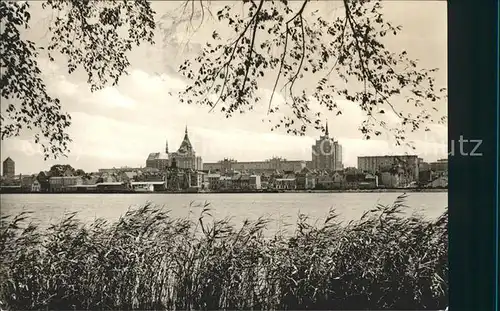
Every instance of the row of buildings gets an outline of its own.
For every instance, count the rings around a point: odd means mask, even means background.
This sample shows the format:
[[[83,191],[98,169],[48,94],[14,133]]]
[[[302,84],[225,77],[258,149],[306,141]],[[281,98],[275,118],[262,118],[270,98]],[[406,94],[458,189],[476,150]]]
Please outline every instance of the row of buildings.
[[[272,173],[256,174],[234,170],[227,173],[184,169],[161,171],[154,169],[141,169],[137,170],[121,169],[115,169],[100,173],[91,173],[84,176],[67,175],[61,176],[50,176],[50,172],[42,172],[37,175],[20,175],[7,180],[3,180],[2,186],[3,190],[30,192],[168,192],[186,191],[193,192],[217,192],[275,190],[344,190],[390,188],[418,188],[447,188],[447,175],[442,175],[435,179],[424,180],[422,184],[404,182],[404,177],[388,172],[373,174],[365,172],[355,168],[349,168],[339,171],[316,171],[304,168],[297,172],[277,171]]]
[[[261,173],[246,170],[242,171],[233,169],[226,171],[197,170],[173,167],[169,167],[162,170],[155,168],[122,168],[100,169],[99,172],[85,173],[80,170],[68,169],[62,172],[43,171],[36,175],[20,175],[9,178],[2,178],[2,188],[6,189],[31,192],[152,192],[156,191],[223,192],[232,191],[285,190],[339,190],[362,189],[391,188],[447,188],[447,173],[446,160],[441,160],[438,165],[423,165],[419,176],[419,180],[415,181],[412,171],[399,165],[389,166],[387,170],[373,173],[357,168],[347,168],[340,170],[313,170],[306,167],[296,171],[278,169]]]
[[[324,134],[311,147],[311,160],[288,160],[277,156],[264,161],[256,161],[240,162],[231,158],[225,158],[217,162],[209,163],[203,163],[201,157],[197,156],[189,139],[187,127],[180,148],[175,152],[169,153],[167,141],[165,152],[150,153],[146,161],[146,167],[162,170],[174,166],[181,168],[210,172],[215,172],[223,175],[230,174],[235,171],[256,175],[269,174],[278,171],[297,173],[306,168],[312,171],[327,170],[333,172],[340,172],[344,170],[342,146],[335,140],[329,136],[328,123]],[[377,175],[388,172],[392,176],[397,176],[389,187],[397,187],[408,186],[412,184],[424,184],[439,175],[429,173],[447,171],[447,159],[431,163],[427,163],[416,155],[386,155],[384,156],[364,156],[358,157],[357,169],[370,174]]]
[[[175,166],[179,168],[210,171],[219,171],[228,172],[232,170],[247,170],[260,173],[269,172],[276,170],[299,171],[305,167],[312,169],[322,169],[339,170],[343,169],[342,156],[342,147],[339,143],[329,136],[327,123],[325,135],[320,137],[312,147],[312,161],[307,161],[301,160],[291,161],[278,157],[274,157],[269,160],[261,161],[239,162],[233,159],[228,158],[212,163],[203,163],[201,157],[197,155],[190,141],[187,128],[185,130],[184,137],[179,148],[176,152],[169,152],[168,141],[166,142],[165,151],[150,153],[146,160],[146,167],[151,168],[156,168],[161,170],[167,167]]]
[[[86,176],[72,176],[73,172],[65,176],[48,176],[52,182],[47,181],[49,191],[61,191],[61,189],[78,189],[95,190],[112,188],[142,191],[151,189],[172,190],[194,189],[203,190],[246,189],[247,183],[253,186],[247,189],[314,189],[318,188],[333,189],[343,189],[364,187],[379,188],[425,187],[436,180],[441,180],[440,187],[447,187],[447,159],[431,163],[427,163],[415,155],[358,156],[357,168],[344,168],[342,156],[342,146],[329,135],[327,123],[325,134],[318,139],[312,147],[310,161],[300,160],[291,161],[277,156],[264,161],[241,162],[228,158],[212,163],[203,163],[201,157],[197,155],[190,140],[187,127],[182,142],[176,151],[170,153],[167,140],[164,152],[150,153],[146,159],[146,167],[140,168],[100,169],[99,171]],[[3,186],[10,183],[5,181],[10,179],[12,184],[21,185],[24,178],[15,176],[15,163],[10,157],[3,162]],[[354,182],[352,178],[353,173],[356,177]]]
[[[160,174],[151,169],[131,170],[117,170],[101,172],[85,173],[79,173],[73,169],[69,169],[60,174],[50,171],[41,171],[40,173],[31,175],[24,175],[20,174],[13,177],[2,177],[1,184],[2,190],[14,192],[18,191],[25,192],[134,192],[144,192],[163,191],[167,190],[167,182],[164,174]]]

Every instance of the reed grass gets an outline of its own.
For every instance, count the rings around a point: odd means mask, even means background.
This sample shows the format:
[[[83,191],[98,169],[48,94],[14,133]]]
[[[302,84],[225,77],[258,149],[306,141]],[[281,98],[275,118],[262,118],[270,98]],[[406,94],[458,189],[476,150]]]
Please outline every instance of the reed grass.
[[[0,297],[4,309],[21,310],[142,310],[187,309],[204,310],[227,309],[261,310],[336,309],[346,310],[381,309],[444,309],[448,303],[447,212],[434,221],[400,214],[404,207],[404,197],[400,197],[394,204],[387,206],[378,205],[358,220],[345,224],[339,222],[333,209],[321,225],[312,225],[305,215],[300,215],[295,232],[291,235],[277,233],[271,237],[264,235],[268,220],[246,221],[239,227],[233,226],[228,219],[218,220],[211,218],[209,204],[203,205],[199,220],[172,218],[166,209],[150,204],[129,211],[113,224],[100,219],[90,224],[81,223],[74,213],[66,215],[62,221],[42,230],[30,221],[29,213],[2,217],[0,237],[1,282]]]

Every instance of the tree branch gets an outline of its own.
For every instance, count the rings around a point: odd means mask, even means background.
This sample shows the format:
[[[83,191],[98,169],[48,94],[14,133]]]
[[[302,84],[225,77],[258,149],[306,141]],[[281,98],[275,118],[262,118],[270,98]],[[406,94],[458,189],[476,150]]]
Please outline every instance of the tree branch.
[[[339,48],[340,53],[342,53],[342,48],[343,50],[345,39],[344,41],[345,34],[345,30],[347,26],[348,21],[346,16],[345,21],[342,31],[341,38],[341,44]],[[326,76],[328,77],[337,65],[339,61],[340,57],[340,54],[339,57],[337,57],[335,62],[331,69],[330,70],[327,74]]]
[[[357,53],[359,58],[363,76],[363,79],[367,79],[374,88],[377,94],[383,97],[382,98],[399,118],[403,118],[402,117],[401,113],[397,111],[391,103],[387,99],[387,97],[382,94],[378,89],[372,79],[371,73],[369,71],[365,66],[364,59],[361,54],[361,46],[358,39],[357,32],[356,32],[352,15],[350,13],[348,6],[348,0],[343,0],[344,2],[346,17],[353,32],[353,36],[355,41]],[[366,89],[366,82],[365,87]]]
[[[261,10],[264,2],[264,0],[260,0],[259,6],[255,15],[255,20],[252,35],[252,37],[248,53],[248,55],[246,63],[246,70],[242,86],[239,92],[237,102],[238,104],[245,91],[245,87],[249,72],[249,70],[251,63],[251,58],[253,51],[255,40],[256,35],[257,31],[257,27],[259,22],[258,16],[257,16]]]
[[[286,54],[288,41],[289,27],[287,22],[286,24],[286,29],[285,40],[284,49],[281,58],[279,71],[274,84],[269,103],[268,110],[268,114],[270,113],[272,101],[278,84],[282,71],[284,65],[284,61]]]
[[[225,74],[223,84],[220,95],[216,102],[208,112],[212,112],[220,101],[222,95],[226,86],[228,78],[228,68],[231,63],[234,59],[234,55],[236,51],[238,43],[243,37],[246,33],[251,24],[253,24],[262,7],[264,0],[261,0],[261,2],[257,10],[245,27],[236,40],[232,45],[233,46],[233,50],[228,61],[220,68],[215,76],[216,79],[223,68],[224,70],[225,68]],[[212,87],[215,82],[215,78],[214,81],[212,85]]]
[[[284,64],[284,60],[286,55],[287,49],[288,40],[289,28],[289,24],[297,18],[297,17],[302,16],[302,14],[309,0],[305,0],[302,5],[298,12],[291,18],[286,22],[285,43],[283,52],[280,63],[280,68],[276,79],[275,82],[269,103],[268,110],[268,115],[269,113],[271,108],[272,100],[274,96],[282,71]],[[286,87],[287,83],[282,87]]]
[[[292,78],[291,80],[289,90],[290,88],[290,92],[292,95],[294,84],[302,68],[305,57],[305,34],[302,15],[300,15],[300,22],[302,37],[302,43],[301,50],[302,48],[302,53],[300,61],[299,66],[295,74]],[[293,94],[292,97],[293,99]]]

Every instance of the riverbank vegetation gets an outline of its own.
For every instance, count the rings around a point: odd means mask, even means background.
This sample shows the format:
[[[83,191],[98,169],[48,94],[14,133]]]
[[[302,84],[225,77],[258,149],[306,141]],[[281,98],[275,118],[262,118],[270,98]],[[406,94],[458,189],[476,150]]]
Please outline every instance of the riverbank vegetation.
[[[293,310],[304,309],[429,309],[445,309],[448,299],[447,212],[433,222],[417,216],[408,217],[399,212],[405,208],[403,195],[390,206],[378,205],[357,221],[341,223],[332,209],[324,221],[313,223],[304,215],[300,215],[294,233],[279,232],[270,237],[266,232],[266,220],[247,221],[234,227],[228,219],[218,220],[211,217],[208,203],[200,207],[200,217],[195,219],[177,219],[169,216],[168,210],[150,204],[129,211],[113,224],[100,219],[85,225],[77,220],[77,214],[67,214],[61,222],[42,230],[30,220],[30,214],[24,213],[13,217],[3,216],[0,237],[1,282],[0,299],[4,308],[20,310],[48,309],[71,310],[113,309],[118,310],[202,309],[206,310],[225,309]]]

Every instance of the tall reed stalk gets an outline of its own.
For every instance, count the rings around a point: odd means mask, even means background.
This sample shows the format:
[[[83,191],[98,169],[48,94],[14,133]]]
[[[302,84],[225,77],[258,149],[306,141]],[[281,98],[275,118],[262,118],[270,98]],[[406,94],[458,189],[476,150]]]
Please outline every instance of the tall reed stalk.
[[[300,215],[295,231],[291,236],[278,233],[271,237],[265,235],[267,220],[246,221],[239,227],[232,226],[228,219],[216,220],[211,217],[208,204],[203,206],[198,220],[172,218],[165,209],[149,204],[128,212],[113,224],[100,219],[86,225],[77,220],[75,214],[68,214],[62,221],[43,230],[30,222],[29,213],[2,217],[0,233],[0,298],[4,309],[27,310],[47,309],[52,310],[153,310],[176,309],[186,310],[243,309],[247,310],[350,309],[445,309],[448,299],[447,211],[435,221],[400,215],[404,205],[404,196],[388,207],[380,205],[366,213],[357,221],[341,225],[332,209],[322,225],[311,225],[305,215]]]

